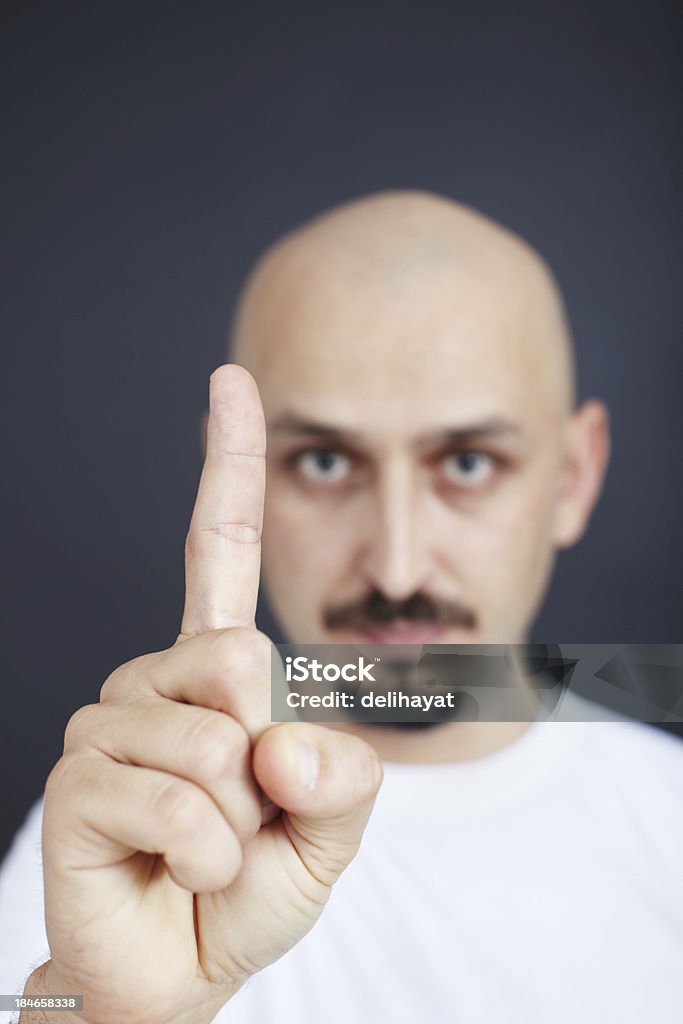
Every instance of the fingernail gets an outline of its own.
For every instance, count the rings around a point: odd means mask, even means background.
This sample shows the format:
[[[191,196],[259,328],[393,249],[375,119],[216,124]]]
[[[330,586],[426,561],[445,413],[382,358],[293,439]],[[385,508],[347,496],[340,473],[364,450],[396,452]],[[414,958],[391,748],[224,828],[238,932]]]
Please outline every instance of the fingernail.
[[[317,751],[312,745],[307,742],[301,740],[297,740],[298,750],[297,756],[298,762],[298,781],[300,786],[308,791],[312,791],[315,787],[319,773],[319,759]]]

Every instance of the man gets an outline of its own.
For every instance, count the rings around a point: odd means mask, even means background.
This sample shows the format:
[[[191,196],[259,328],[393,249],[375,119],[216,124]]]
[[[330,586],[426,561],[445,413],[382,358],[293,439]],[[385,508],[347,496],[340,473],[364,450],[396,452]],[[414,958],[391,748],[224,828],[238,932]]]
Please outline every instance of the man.
[[[597,400],[575,407],[571,344],[558,290],[542,260],[522,241],[468,208],[422,193],[387,193],[341,206],[281,240],[261,259],[242,297],[234,327],[233,365],[212,375],[205,464],[188,536],[185,611],[175,647],[125,664],[104,683],[100,703],[77,711],[67,727],[64,753],[47,782],[42,826],[48,954],[41,950],[37,911],[13,961],[16,976],[41,962],[26,984],[25,995],[84,993],[84,1009],[39,1018],[95,1024],[242,1022],[596,1022],[672,1022],[679,1017],[673,979],[683,951],[681,752],[676,741],[633,723],[452,722],[418,730],[347,722],[334,726],[270,723],[270,644],[253,626],[260,570],[272,608],[288,640],[312,643],[523,643],[548,584],[556,550],[579,540],[598,497],[608,457],[607,412]],[[7,956],[15,947],[39,868],[31,859],[41,823],[37,807],[7,860],[2,881]]]

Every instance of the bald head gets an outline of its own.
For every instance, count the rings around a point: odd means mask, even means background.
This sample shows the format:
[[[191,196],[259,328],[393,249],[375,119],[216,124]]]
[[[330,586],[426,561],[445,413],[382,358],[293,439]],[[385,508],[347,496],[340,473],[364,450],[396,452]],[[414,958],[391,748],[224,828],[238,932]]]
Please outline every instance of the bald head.
[[[558,290],[543,260],[521,239],[474,211],[451,201],[418,192],[391,192],[348,203],[318,217],[280,240],[261,258],[245,287],[235,321],[232,356],[254,374],[263,403],[268,439],[262,570],[266,593],[286,636],[313,644],[383,637],[380,642],[522,642],[547,585],[555,550],[579,537],[599,489],[607,449],[606,412],[596,404],[574,409],[571,345]],[[415,633],[404,629],[417,615],[427,620]]]
[[[277,347],[299,340],[290,355],[327,361],[335,357],[325,346],[358,347],[367,371],[375,355],[380,372],[386,357],[404,364],[423,347],[426,356],[432,343],[479,347],[483,370],[494,356],[490,344],[483,344],[482,334],[495,335],[504,360],[516,360],[520,371],[533,373],[548,400],[568,412],[574,402],[574,374],[572,348],[560,293],[550,269],[525,241],[467,206],[420,191],[384,192],[343,204],[319,216],[277,241],[258,262],[243,291],[234,324],[231,357],[249,368],[258,380]],[[317,352],[301,349],[302,335],[307,335]]]

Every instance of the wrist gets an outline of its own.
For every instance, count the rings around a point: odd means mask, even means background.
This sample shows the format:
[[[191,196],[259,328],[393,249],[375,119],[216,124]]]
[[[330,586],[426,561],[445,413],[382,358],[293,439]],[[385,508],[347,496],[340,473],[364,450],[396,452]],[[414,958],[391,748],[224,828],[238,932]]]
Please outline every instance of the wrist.
[[[19,1015],[12,1018],[22,1024],[86,1024],[86,1018],[76,1009],[63,1008],[63,1002],[78,994],[68,989],[55,975],[51,961],[47,961],[36,969],[27,980],[20,1000]],[[29,1001],[28,1005],[21,1005],[22,1001]],[[55,1005],[59,1005],[60,1009],[55,1009]]]
[[[83,1006],[83,995],[74,990],[74,983],[65,982],[60,979],[52,960],[48,960],[34,971],[29,977],[19,1000],[32,1001],[34,1005],[20,1006],[14,1010],[11,1019],[11,1024],[75,1024],[92,1024],[92,1020],[86,1016],[87,1006]],[[174,1018],[172,1024],[211,1024],[224,1005],[242,987],[236,984],[228,997],[222,990]],[[80,1009],[71,1010],[62,1006],[58,1009],[44,1003],[64,999],[78,997]],[[102,1021],[102,1017],[98,1015],[97,1020]]]

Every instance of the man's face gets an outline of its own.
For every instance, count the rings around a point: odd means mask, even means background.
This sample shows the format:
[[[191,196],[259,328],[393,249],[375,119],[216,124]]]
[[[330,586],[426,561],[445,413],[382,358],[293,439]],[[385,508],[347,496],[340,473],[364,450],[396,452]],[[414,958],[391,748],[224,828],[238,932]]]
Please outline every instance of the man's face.
[[[395,259],[390,273],[344,256],[344,247],[304,245],[271,259],[257,277],[238,323],[238,351],[258,382],[269,432],[262,568],[267,597],[287,639],[293,642],[522,643],[546,589],[557,544],[568,543],[567,509],[562,510],[577,414],[571,415],[567,366],[557,339],[548,338],[558,323],[537,280],[505,259],[491,271],[488,260],[457,269],[438,260],[404,270]]]

